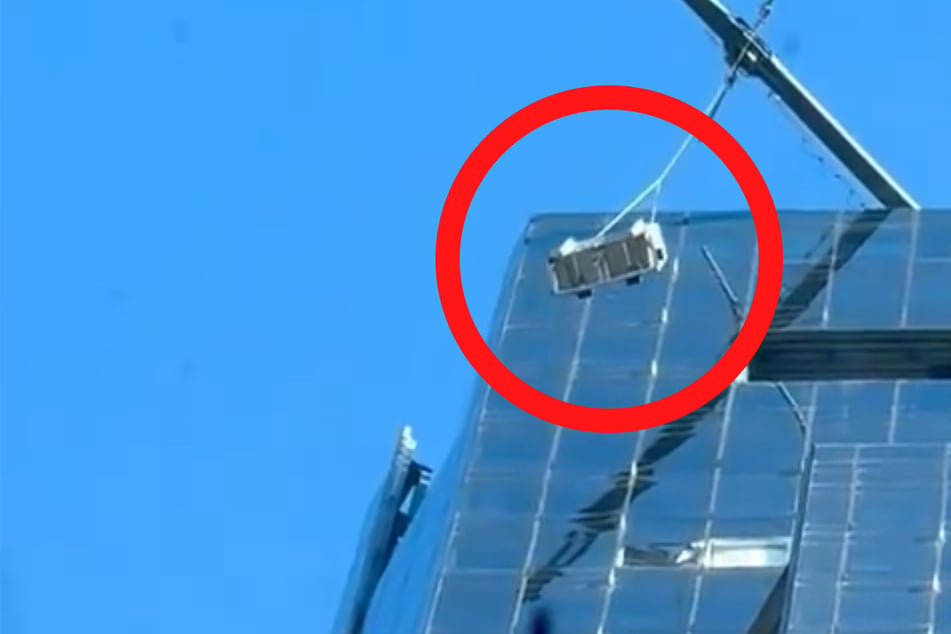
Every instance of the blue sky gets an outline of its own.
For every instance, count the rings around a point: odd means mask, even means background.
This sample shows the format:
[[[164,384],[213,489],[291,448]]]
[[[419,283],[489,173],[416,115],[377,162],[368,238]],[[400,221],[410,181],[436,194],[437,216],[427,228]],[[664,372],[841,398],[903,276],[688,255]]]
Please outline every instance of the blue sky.
[[[384,469],[398,423],[413,424],[425,458],[438,465],[459,429],[476,380],[445,325],[434,286],[434,240],[441,204],[455,173],[473,147],[504,117],[551,92],[592,84],[625,84],[660,90],[703,108],[723,73],[721,53],[679,0],[563,2],[221,1],[5,0],[0,15],[0,360],[0,511],[0,629],[5,634],[322,632],[330,625],[364,509]],[[925,206],[948,205],[949,98],[946,2],[838,3],[778,1],[766,35],[787,64]],[[465,229],[462,264],[470,311],[484,330],[492,313],[509,250],[531,213],[619,209],[656,175],[682,138],[677,128],[637,114],[609,112],[578,115],[537,130],[502,158],[478,192]],[[749,79],[728,98],[721,120],[758,163],[780,207],[833,207],[856,202],[757,83]],[[742,209],[740,190],[708,149],[695,145],[671,178],[660,201],[665,208]],[[755,2],[736,0],[731,7],[751,17]]]

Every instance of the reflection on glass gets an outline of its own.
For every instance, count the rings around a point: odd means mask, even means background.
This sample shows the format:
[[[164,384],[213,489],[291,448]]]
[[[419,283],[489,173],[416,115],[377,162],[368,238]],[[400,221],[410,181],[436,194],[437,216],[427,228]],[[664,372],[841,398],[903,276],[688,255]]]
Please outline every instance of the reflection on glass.
[[[625,547],[622,552],[620,565],[631,567],[686,567],[706,569],[747,569],[780,568],[788,564],[790,540],[787,536],[763,539],[731,538],[714,538],[694,541],[687,544],[674,544],[668,545],[654,544],[645,548]]]

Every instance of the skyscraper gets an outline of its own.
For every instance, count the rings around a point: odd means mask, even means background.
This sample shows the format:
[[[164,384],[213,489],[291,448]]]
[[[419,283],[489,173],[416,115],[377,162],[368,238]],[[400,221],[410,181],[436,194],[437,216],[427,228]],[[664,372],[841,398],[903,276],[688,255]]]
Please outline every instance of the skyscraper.
[[[549,605],[557,632],[581,634],[713,632],[951,632],[951,548],[945,544],[951,501],[951,213],[939,211],[783,212],[784,291],[772,329],[745,378],[693,414],[657,429],[625,434],[596,434],[559,428],[528,416],[483,386],[459,442],[372,590],[362,629],[348,629],[344,605],[338,632],[370,634],[473,634],[521,632],[534,605]],[[714,365],[736,331],[728,297],[748,305],[756,270],[755,232],[749,213],[662,214],[672,266],[634,287],[604,288],[585,300],[552,296],[544,255],[567,236],[591,232],[605,220],[599,215],[545,215],[533,219],[519,244],[499,306],[492,343],[502,361],[530,384],[554,396],[594,407],[625,407],[660,398],[681,388]]]
[[[784,288],[770,331],[741,379],[694,413],[656,429],[626,434],[597,434],[563,429],[531,418],[482,385],[457,446],[421,504],[398,509],[411,487],[386,484],[385,503],[373,508],[365,553],[376,553],[376,565],[356,567],[354,589],[344,601],[335,634],[512,634],[523,630],[534,605],[549,605],[557,632],[568,634],[779,634],[951,634],[951,549],[946,542],[951,519],[951,212],[924,210],[874,161],[788,72],[747,24],[731,16],[714,0],[684,0],[724,44],[730,64],[763,81],[883,207],[875,211],[780,213],[784,248]],[[661,213],[669,265],[634,286],[606,286],[583,298],[553,295],[546,263],[549,253],[567,238],[595,234],[609,218],[596,214],[536,216],[516,249],[490,341],[500,359],[525,381],[559,399],[604,409],[633,406],[675,393],[707,371],[726,350],[751,299],[757,271],[756,235],[749,213]],[[422,482],[397,465],[398,482]]]

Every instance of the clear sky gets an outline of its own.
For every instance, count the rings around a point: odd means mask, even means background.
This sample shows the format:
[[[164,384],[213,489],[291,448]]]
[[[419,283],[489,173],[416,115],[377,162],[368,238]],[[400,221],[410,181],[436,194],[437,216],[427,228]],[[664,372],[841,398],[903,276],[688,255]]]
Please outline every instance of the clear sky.
[[[445,326],[434,284],[434,238],[442,201],[459,166],[482,137],[513,111],[553,92],[590,84],[626,84],[661,90],[703,108],[714,93],[723,71],[721,51],[679,0],[569,2],[329,0],[135,0],[4,0],[0,17],[0,290],[2,531],[0,535],[0,629],[4,634],[326,632],[332,618],[366,505],[383,471],[398,423],[413,424],[424,458],[438,465],[461,425],[476,379]],[[766,36],[794,71],[924,205],[949,204],[949,4],[935,0],[900,2],[777,1]],[[471,209],[462,251],[465,288],[477,324],[487,328],[510,248],[530,215],[544,210],[617,210],[658,173],[681,139],[679,130],[645,116],[614,112],[580,115],[552,123],[513,148],[489,174]],[[728,99],[721,121],[756,159],[780,207],[836,207],[851,197],[760,85],[748,79]],[[740,190],[708,149],[695,145],[668,184],[661,201],[664,208],[742,209]],[[751,17],[754,1],[736,0],[731,7]]]

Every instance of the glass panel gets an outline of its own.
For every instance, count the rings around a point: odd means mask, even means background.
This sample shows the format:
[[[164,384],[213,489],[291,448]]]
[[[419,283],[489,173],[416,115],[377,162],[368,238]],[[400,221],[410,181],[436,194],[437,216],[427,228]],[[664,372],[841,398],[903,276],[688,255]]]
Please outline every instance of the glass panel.
[[[933,632],[945,632],[951,630],[951,601],[943,600],[933,600],[934,611]],[[942,587],[948,587],[948,584],[951,583],[951,573],[942,578]],[[946,553],[946,560],[951,558]]]
[[[497,419],[485,421],[476,434],[475,443],[470,474],[509,473],[517,473],[521,478],[532,477],[548,468],[556,427],[544,421],[523,415],[522,419]]]
[[[466,479],[460,495],[458,513],[464,517],[476,516],[486,519],[501,519],[516,515],[531,515],[537,511],[544,484],[544,473],[537,473],[530,476],[524,473],[517,473],[509,475],[486,475],[478,469],[474,469]]]
[[[714,514],[721,518],[753,518],[784,517],[792,514],[798,491],[798,474],[786,474],[778,472],[771,474],[722,474],[718,484]]]
[[[916,259],[936,259],[940,258],[951,259],[951,213],[944,210],[927,210],[920,212],[918,218],[918,230],[916,238],[917,243],[915,255]]]
[[[706,625],[705,631],[721,631],[744,632],[752,624],[779,576],[779,571],[767,573],[748,571],[719,571],[704,574],[700,589],[694,623]]]
[[[874,631],[909,631],[911,625],[926,625],[929,621],[930,597],[924,593],[911,592],[907,589],[884,590],[864,587],[845,587],[840,590],[840,604],[837,625],[843,633],[854,633]]]
[[[595,469],[567,471],[553,471],[548,479],[543,508],[544,517],[570,519],[580,521],[587,516],[601,516],[620,513],[632,482],[629,476],[623,477],[610,473],[604,466]],[[621,473],[620,467],[617,471]]]
[[[630,286],[624,285],[604,287],[592,295],[589,319],[589,328],[597,330],[619,326],[631,326],[657,324],[661,321],[663,309],[666,305],[669,292],[670,276],[670,268],[666,268],[663,272],[645,277],[640,284]]]
[[[844,382],[819,385],[815,411],[813,421],[813,434],[816,442],[824,443],[841,442],[884,442],[888,440],[892,416],[894,389],[894,382]]]
[[[806,501],[807,529],[819,531],[824,529],[839,530],[848,523],[850,493],[846,488],[825,486],[821,483],[813,482]],[[809,541],[813,537],[811,532],[803,543],[804,552]],[[815,548],[824,548],[829,547],[826,543],[815,545]],[[841,548],[841,537],[834,547]]]
[[[914,382],[901,382],[898,389],[898,410],[896,418],[895,440],[899,442],[951,442],[951,381],[916,381]]]
[[[723,342],[722,336],[730,337],[736,330],[729,297],[720,286],[714,274],[702,257],[682,265],[675,281],[669,315],[669,323],[676,326],[677,336],[684,337],[696,333],[701,336]],[[730,287],[739,302],[744,302],[747,296],[747,280],[749,273],[748,267],[736,280],[728,278]]]
[[[774,472],[785,470],[797,470],[800,463],[803,439],[793,408],[784,400],[779,389],[773,385],[766,384],[736,385],[727,427],[727,435],[722,462],[724,471],[733,473]],[[800,387],[790,388],[803,415],[807,417],[809,403]]]
[[[796,587],[795,592],[796,599],[790,608],[788,634],[811,634],[831,632],[831,625],[835,620],[837,601],[836,588],[832,580],[821,582],[804,582]]]
[[[577,334],[544,327],[511,327],[504,330],[496,353],[500,360],[507,365],[522,363],[537,365],[544,364],[550,366],[562,376],[566,373],[568,365],[573,359],[577,345]]]
[[[893,256],[908,258],[912,244],[912,235],[917,213],[897,210],[891,212],[885,216],[880,210],[848,211],[839,228],[839,233],[848,230],[855,237],[869,235],[858,251],[852,258],[849,266],[864,267],[869,260]]]
[[[839,221],[839,211],[821,212],[787,212],[781,213],[779,217],[783,240],[784,260],[798,260],[813,259],[821,255],[831,243],[831,238],[836,225]]]
[[[810,521],[807,525],[801,543],[797,563],[797,577],[799,585],[815,585],[822,586],[826,584],[833,585],[838,578],[842,564],[845,539],[842,528],[845,524],[837,526],[824,525],[820,528],[819,524]]]
[[[770,516],[765,513],[757,513],[752,507],[749,512],[732,516],[718,513],[711,518],[710,536],[717,537],[744,539],[766,539],[785,538],[790,536],[794,521],[794,515],[789,512],[782,514]]]
[[[483,634],[487,632],[507,632],[514,617],[514,612],[520,584],[518,573],[492,574],[452,573],[443,576],[430,631],[434,634],[438,632],[446,634]],[[479,609],[471,609],[477,605]]]
[[[850,544],[848,560],[845,572],[849,583],[880,586],[893,585],[904,587],[930,585],[937,563],[936,544],[927,540],[902,539],[895,534],[891,538],[872,532],[856,535]]]
[[[582,521],[567,522],[562,519],[542,519],[538,524],[535,547],[531,554],[531,573],[534,578],[544,578],[548,572],[555,572],[554,577],[558,580],[570,580],[576,576],[589,577],[594,572],[600,571],[605,574],[617,561],[617,545],[614,536],[606,534],[608,530],[614,530],[616,520],[610,528],[593,524],[589,526]]]
[[[683,379],[677,389],[681,389],[707,371],[721,358],[728,348],[731,338],[736,331],[726,300],[721,300],[722,308],[712,308],[712,304],[704,302],[702,293],[696,297],[675,299],[674,309],[660,345],[658,369],[665,379]]]
[[[774,319],[774,327],[797,327],[801,328],[822,326],[825,322],[829,297],[827,282],[828,273],[827,269],[817,269],[814,261],[793,260],[785,262],[784,267],[782,291]]]
[[[755,251],[756,239],[755,227],[748,213],[745,219],[741,214],[731,221],[692,222],[686,225],[683,245],[678,254],[680,260],[702,270],[705,266],[701,252],[702,247],[707,247],[712,253],[733,284],[737,285],[737,292],[742,296],[750,272]]]
[[[526,231],[527,236],[534,242],[543,241],[556,246],[569,237],[581,235],[595,232],[613,217],[614,212],[604,212],[592,211],[588,213],[539,213],[532,216]]]
[[[652,521],[652,518],[683,518],[706,517],[710,508],[714,473],[698,471],[685,475],[668,474],[646,480],[653,485],[650,490],[639,496],[631,506],[629,516],[633,523],[644,525]]]
[[[937,504],[940,498],[938,487],[923,488],[923,484],[900,483],[887,488],[884,484],[882,487],[859,489],[853,496],[853,521],[876,526],[881,530],[906,533],[911,532],[917,534],[939,525],[940,508]],[[903,512],[909,514],[909,518],[897,518],[894,514],[896,508],[901,508]]]
[[[598,366],[605,365],[621,368],[629,368],[632,373],[646,374],[650,371],[651,363],[655,358],[660,335],[658,326],[644,325],[618,325],[595,328],[589,326],[581,342],[580,361],[590,371],[597,370]]]
[[[901,323],[902,306],[905,300],[909,265],[907,254],[869,256],[863,251],[861,255],[857,255],[854,260],[835,274],[832,284],[832,297],[829,308],[829,326],[836,328],[875,328],[896,327]]]
[[[573,384],[570,399],[572,403],[589,407],[604,408],[622,408],[643,404],[648,382],[647,377],[638,377],[632,374],[625,379],[609,378],[600,378],[587,373],[583,376],[580,371],[576,380]]]
[[[510,302],[499,307],[506,325],[516,327],[552,327],[560,333],[572,333],[578,330],[585,303],[574,297],[554,296],[544,259],[532,259],[523,261],[522,276],[516,280],[512,298],[504,298],[502,302]]]
[[[928,327],[944,327],[951,326],[951,303],[948,299],[951,287],[951,259],[918,261],[914,263],[911,286],[912,292],[909,300],[907,321],[909,326]]]
[[[545,603],[551,606],[551,618],[555,632],[596,632],[606,603],[610,600],[607,585],[607,575],[605,570],[602,579],[593,578],[582,581],[577,579],[572,583],[557,582],[552,584],[545,596]],[[529,609],[525,609],[525,619],[530,615]],[[523,627],[520,632],[529,631]]]
[[[685,514],[677,514],[672,511],[666,516],[653,516],[642,514],[640,523],[636,521],[636,510],[628,513],[628,526],[624,545],[641,549],[648,549],[655,545],[672,545],[688,543],[703,537],[707,524],[707,520],[703,515],[690,517]],[[637,503],[632,506],[636,509]]]
[[[506,570],[520,572],[524,564],[526,552],[530,544],[534,525],[533,516],[528,515],[521,516],[487,517],[462,516],[457,519],[445,566],[448,571],[479,573]],[[497,539],[501,534],[506,536],[504,540]]]
[[[562,398],[567,376],[563,374],[559,375],[550,366],[528,362],[519,366],[510,368],[522,381],[538,390],[555,398]],[[489,389],[485,404],[485,416],[496,419],[505,418],[511,420],[533,420],[532,418],[506,400],[493,389]]]
[[[723,429],[721,408],[706,416],[691,415],[658,428],[651,429],[644,432],[647,438],[640,456],[639,465],[642,469],[648,468],[661,479],[667,474],[687,474],[712,472],[716,466],[721,433]]]
[[[696,574],[690,571],[656,571],[618,570],[616,577],[616,585],[608,611],[605,631],[658,634],[662,632],[686,632],[694,598]]]
[[[712,361],[708,367],[686,366],[667,366],[665,370],[660,370],[651,385],[649,401],[656,401],[670,396],[684,389],[698,379],[710,369]]]
[[[605,478],[613,472],[628,468],[635,461],[638,433],[612,434],[598,434],[568,429],[562,429],[553,467],[553,469],[569,477],[584,473],[589,474],[593,477]]]

